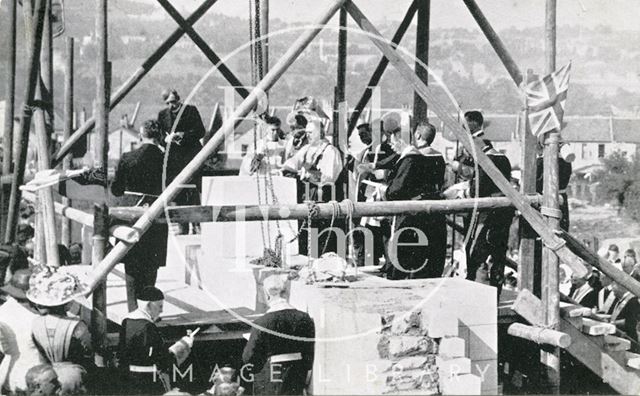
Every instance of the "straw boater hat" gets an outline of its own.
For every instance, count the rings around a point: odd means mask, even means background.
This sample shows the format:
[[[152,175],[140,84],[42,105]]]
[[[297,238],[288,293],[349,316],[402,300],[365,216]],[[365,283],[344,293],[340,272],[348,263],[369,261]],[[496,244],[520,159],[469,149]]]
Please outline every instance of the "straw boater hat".
[[[59,268],[49,267],[43,267],[40,271],[36,272],[31,276],[29,289],[26,294],[27,298],[34,303],[43,306],[51,307],[63,305],[85,294],[88,289],[87,284],[80,280],[79,272],[74,271],[74,267],[80,266],[68,266]]]

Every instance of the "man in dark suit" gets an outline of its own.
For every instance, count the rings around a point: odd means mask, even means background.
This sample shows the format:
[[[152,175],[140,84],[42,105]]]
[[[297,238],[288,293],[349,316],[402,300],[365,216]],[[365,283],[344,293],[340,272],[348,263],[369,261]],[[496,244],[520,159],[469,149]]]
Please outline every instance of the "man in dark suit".
[[[508,246],[509,230],[514,214],[513,208],[500,208],[489,211],[481,212],[476,215],[475,221],[467,220],[465,225],[469,228],[472,236],[466,247],[467,257],[467,279],[476,281],[476,274],[479,269],[486,268],[489,276],[489,284],[496,287],[500,292],[506,263],[506,253]],[[463,157],[452,163],[453,170],[458,172],[465,178],[469,177],[469,196],[474,197],[500,197],[504,195],[482,168],[475,172],[473,157]],[[489,140],[485,139],[482,128],[484,121],[482,114],[478,111],[468,111],[465,116],[471,134],[474,139],[482,139],[482,150],[489,158],[507,180],[511,179],[511,165],[509,160],[504,154],[497,151]]]
[[[392,232],[399,234],[391,238],[399,243],[390,243],[388,255],[392,262],[386,269],[388,279],[436,278],[442,275],[446,253],[446,224],[444,214],[420,214],[396,216]],[[434,125],[424,122],[418,125],[414,134],[415,145],[404,142],[399,131],[391,134],[390,139],[393,150],[400,155],[389,176],[389,183],[383,198],[390,201],[397,200],[429,200],[440,199],[444,182],[445,162],[443,155],[429,146],[435,138],[436,131]],[[422,243],[423,239],[418,230],[426,237],[426,243]]]
[[[168,89],[163,92],[162,97],[168,107],[160,111],[158,115],[158,121],[161,131],[166,135],[165,139],[167,154],[166,185],[170,184],[174,179],[198,153],[202,148],[200,140],[205,135],[205,128],[200,115],[196,107],[192,105],[182,103],[176,90]],[[200,205],[201,176],[198,172],[191,181],[197,188],[185,188],[174,200],[177,205]]]
[[[130,152],[124,153],[117,167],[115,177],[111,187],[112,193],[116,196],[121,196],[128,192],[138,193],[142,195],[135,197],[139,205],[147,205],[153,202],[162,192],[162,176],[164,155],[159,145],[161,133],[158,123],[154,120],[149,120],[144,123],[140,131],[141,146]],[[146,286],[154,286],[156,281],[158,268],[165,265],[166,259],[167,237],[167,225],[153,224],[150,228],[131,249],[123,260],[127,275],[133,279],[134,289],[137,296]]]

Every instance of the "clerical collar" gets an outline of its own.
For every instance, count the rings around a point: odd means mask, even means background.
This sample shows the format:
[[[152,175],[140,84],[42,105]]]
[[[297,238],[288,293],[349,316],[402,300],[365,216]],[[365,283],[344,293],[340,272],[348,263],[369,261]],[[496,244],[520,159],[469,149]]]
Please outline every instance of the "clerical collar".
[[[472,133],[472,136],[475,137],[479,137],[484,136],[484,132],[483,129],[481,129],[477,130],[478,131]]]
[[[134,320],[140,320],[138,319],[146,320],[152,323],[156,322],[151,316],[148,312],[140,308],[137,308],[137,309],[129,313],[126,317],[126,318]]]
[[[289,304],[289,302],[284,299],[280,299],[276,301],[270,304],[269,303],[269,308],[266,313],[273,312],[289,309],[295,309],[294,307]]]

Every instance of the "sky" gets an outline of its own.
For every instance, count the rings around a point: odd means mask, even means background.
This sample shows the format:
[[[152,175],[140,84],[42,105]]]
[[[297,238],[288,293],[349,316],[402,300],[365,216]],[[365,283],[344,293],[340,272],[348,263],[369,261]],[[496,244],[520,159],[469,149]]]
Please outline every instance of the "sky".
[[[606,25],[614,29],[633,30],[640,30],[640,0],[558,0],[558,9],[557,13],[558,25],[580,25],[587,27]],[[496,30],[501,30],[511,27],[535,27],[544,25],[545,0],[477,0],[480,7]],[[270,0],[270,17],[289,21],[312,22],[332,0]],[[431,26],[435,28],[456,27],[471,27],[474,23],[462,0],[431,0]],[[356,3],[372,21],[391,20],[401,20],[411,0],[356,0]],[[249,8],[249,0],[219,0],[211,11],[231,16],[247,17]],[[173,4],[184,12],[194,10],[202,0],[172,0]],[[155,0],[134,0],[152,4]]]

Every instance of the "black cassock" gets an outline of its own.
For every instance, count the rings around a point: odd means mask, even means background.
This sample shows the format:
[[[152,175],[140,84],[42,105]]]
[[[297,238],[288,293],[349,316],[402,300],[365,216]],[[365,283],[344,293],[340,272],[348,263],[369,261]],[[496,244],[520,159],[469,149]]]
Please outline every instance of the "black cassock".
[[[158,121],[163,132],[167,134],[173,132],[183,132],[184,136],[179,143],[175,141],[167,144],[168,159],[167,160],[167,175],[166,184],[168,185],[187,165],[198,153],[203,148],[199,140],[204,137],[205,132],[205,128],[200,115],[196,107],[192,105],[183,104],[180,110],[175,112],[168,108],[161,110],[158,115]],[[196,189],[190,188],[185,189],[173,200],[179,205],[200,205],[199,192],[201,188],[201,174],[199,173],[193,177],[192,182],[196,185]],[[183,111],[177,123],[174,128],[179,111]]]
[[[133,318],[125,318],[122,323],[119,340],[119,364],[125,385],[124,394],[163,394],[166,390],[159,374],[153,374],[154,365],[156,370],[171,374],[176,360],[174,356],[168,349],[156,325],[149,320]]]
[[[302,395],[306,382],[307,372],[313,368],[314,352],[315,324],[307,313],[294,309],[284,309],[278,311],[268,312],[256,320],[248,342],[243,352],[243,361],[246,366],[246,371],[243,378],[250,378],[249,373],[254,374],[254,381],[245,385],[253,390],[253,395]],[[273,332],[263,332],[258,326]],[[274,357],[284,357],[276,362]],[[294,339],[286,336],[298,337],[303,339]]]
[[[394,223],[394,234],[388,246],[388,256],[392,262],[385,265],[385,271],[389,279],[408,279],[441,277],[446,255],[446,225],[445,216],[440,214],[422,214],[396,216]],[[389,201],[406,200],[432,200],[441,198],[441,190],[444,183],[445,162],[442,154],[429,147],[420,150],[413,147],[401,155],[388,177],[389,183],[384,199]],[[419,243],[421,238],[419,234],[415,229],[422,231],[427,239],[427,243],[422,246],[403,246],[403,244]]]
[[[488,271],[489,284],[501,288],[501,283],[504,277],[504,270],[506,263],[506,253],[508,246],[509,230],[515,212],[513,208],[501,208],[488,211],[478,212],[475,221],[471,226],[472,237],[466,247],[467,255],[467,279],[475,281],[477,272],[485,263]],[[499,197],[504,195],[480,166],[477,172],[470,181],[470,192],[472,196],[485,197]],[[511,176],[511,165],[509,159],[503,154],[495,150],[488,145],[483,150],[505,178],[509,180]],[[477,182],[479,190],[477,196],[475,188]],[[491,260],[487,263],[489,256],[491,256]]]
[[[120,197],[127,191],[149,194],[143,197],[133,196],[126,197],[129,205],[141,200],[141,203],[152,203],[162,191],[162,178],[163,154],[159,147],[152,144],[144,144],[137,149],[123,154],[118,164],[114,180],[111,186],[111,190],[114,195]],[[165,224],[153,224],[146,233],[141,236],[140,241],[131,248],[122,261],[125,265],[125,272],[134,279],[134,286],[137,294],[146,286],[154,286],[156,280],[158,267],[165,266],[166,261],[168,228]]]

